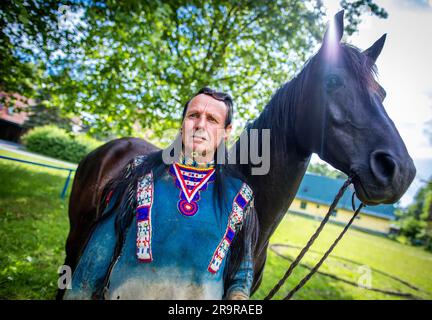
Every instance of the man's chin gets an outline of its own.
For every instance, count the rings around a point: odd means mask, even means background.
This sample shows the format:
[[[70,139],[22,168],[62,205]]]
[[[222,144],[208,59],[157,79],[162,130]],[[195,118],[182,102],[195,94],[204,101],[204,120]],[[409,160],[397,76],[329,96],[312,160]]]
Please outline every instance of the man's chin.
[[[201,146],[195,146],[192,148],[187,148],[185,149],[185,153],[191,157],[202,157],[206,155],[206,149],[202,148],[199,147]]]
[[[206,150],[208,150],[203,146],[205,145],[199,144],[195,144],[194,142],[193,147],[186,150],[191,150],[190,153],[191,154],[193,153],[199,156],[205,156],[207,152]]]
[[[191,152],[191,156],[195,158],[201,158],[206,156],[207,154],[208,153],[204,150],[200,149],[195,149]]]

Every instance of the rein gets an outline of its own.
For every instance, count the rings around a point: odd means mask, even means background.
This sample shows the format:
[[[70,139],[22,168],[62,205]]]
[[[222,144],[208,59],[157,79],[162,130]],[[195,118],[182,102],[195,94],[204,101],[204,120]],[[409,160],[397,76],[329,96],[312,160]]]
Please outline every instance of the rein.
[[[339,191],[332,203],[326,215],[315,232],[290,266],[284,275],[279,281],[270,291],[264,300],[270,300],[278,291],[288,278],[317,238],[328,221],[333,211],[336,207],[340,199],[350,184],[352,183],[353,177],[349,176]],[[318,263],[310,271],[287,295],[283,300],[290,300],[294,294],[306,284],[308,280],[312,277],[326,259],[349,228],[360,211],[365,206],[362,202],[359,207],[355,210],[354,201],[354,197],[355,193],[353,193],[352,200],[352,206],[354,211],[355,211],[351,219],[337,238],[325,253]]]

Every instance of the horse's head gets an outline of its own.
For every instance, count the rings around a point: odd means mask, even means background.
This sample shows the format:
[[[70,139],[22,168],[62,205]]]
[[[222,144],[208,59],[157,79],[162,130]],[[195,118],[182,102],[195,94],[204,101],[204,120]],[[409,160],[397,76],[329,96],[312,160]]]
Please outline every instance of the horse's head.
[[[413,180],[416,170],[404,144],[394,124],[387,114],[383,106],[385,92],[375,79],[376,68],[375,62],[383,47],[385,40],[385,34],[368,49],[362,52],[357,48],[340,42],[343,32],[343,11],[340,11],[328,27],[321,47],[317,54],[311,59],[303,89],[303,106],[296,111],[296,135],[308,151],[317,153],[322,159],[348,175],[353,175],[356,193],[360,200],[366,204],[393,203],[403,195]]]

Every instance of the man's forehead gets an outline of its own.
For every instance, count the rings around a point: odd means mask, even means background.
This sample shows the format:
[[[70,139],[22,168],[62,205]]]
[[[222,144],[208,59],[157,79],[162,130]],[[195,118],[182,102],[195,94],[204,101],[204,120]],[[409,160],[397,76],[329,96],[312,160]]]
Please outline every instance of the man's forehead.
[[[217,100],[210,96],[205,94],[200,94],[196,96],[190,101],[188,108],[188,112],[190,110],[204,111],[205,110],[211,112],[225,113],[227,111],[227,107],[223,101],[221,101]]]

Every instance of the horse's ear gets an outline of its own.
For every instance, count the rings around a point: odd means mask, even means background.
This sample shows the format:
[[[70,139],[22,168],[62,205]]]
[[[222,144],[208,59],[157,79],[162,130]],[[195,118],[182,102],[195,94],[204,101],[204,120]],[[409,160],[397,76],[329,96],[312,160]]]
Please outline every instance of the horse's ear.
[[[341,40],[343,35],[344,27],[344,21],[343,23],[344,15],[344,10],[341,10],[334,16],[333,21],[329,21],[323,40],[323,46],[334,42],[339,43]]]
[[[386,34],[385,34],[380,38],[369,48],[363,51],[363,53],[369,57],[371,61],[371,62],[375,63],[382,50],[383,47],[386,39]]]

